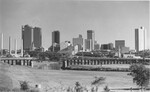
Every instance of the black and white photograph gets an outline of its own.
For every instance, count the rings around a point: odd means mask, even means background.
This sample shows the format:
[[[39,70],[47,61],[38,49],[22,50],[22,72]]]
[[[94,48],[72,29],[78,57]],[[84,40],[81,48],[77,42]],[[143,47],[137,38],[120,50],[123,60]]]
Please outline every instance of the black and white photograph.
[[[150,92],[150,0],[0,0],[0,92]]]

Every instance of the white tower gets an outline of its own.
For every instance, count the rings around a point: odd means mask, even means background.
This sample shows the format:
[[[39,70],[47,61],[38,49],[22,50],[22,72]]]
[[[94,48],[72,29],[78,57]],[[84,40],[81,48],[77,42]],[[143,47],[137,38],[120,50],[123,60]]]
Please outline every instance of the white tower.
[[[138,28],[140,29],[135,29],[135,49],[137,52],[143,50],[147,49],[147,33],[145,28],[143,27]]]
[[[21,46],[20,44],[21,48],[21,56],[23,56],[23,39],[20,40]]]
[[[1,53],[3,56],[3,32],[1,35]]]
[[[15,49],[14,47],[15,51],[15,55],[17,55],[17,39],[15,39],[15,47],[14,45]]]
[[[9,35],[9,53],[11,56],[11,37]]]

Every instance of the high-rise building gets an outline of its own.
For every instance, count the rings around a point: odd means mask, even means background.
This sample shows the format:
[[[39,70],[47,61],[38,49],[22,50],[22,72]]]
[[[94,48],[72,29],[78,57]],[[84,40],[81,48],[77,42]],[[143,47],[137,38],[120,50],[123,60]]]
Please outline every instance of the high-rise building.
[[[114,46],[113,47],[113,43],[108,43],[109,49],[109,50],[113,50]]]
[[[22,27],[22,34],[23,46],[23,50],[28,51],[33,50],[33,48],[38,48],[42,47],[42,39],[41,28],[37,27],[33,28],[31,26],[27,25],[26,25]]]
[[[122,48],[123,47],[125,47],[125,40],[115,40],[115,49],[118,50]]]
[[[97,42],[94,46],[94,50],[99,50],[100,48],[100,46]]]
[[[33,31],[31,26],[27,25],[26,24],[23,28],[22,26],[22,32],[23,46],[23,50],[28,51],[30,50],[33,40]]]
[[[74,51],[76,47],[77,48],[78,46],[78,51],[83,50],[83,39],[81,34],[80,33],[78,38],[73,38],[73,42],[72,40],[74,49]]]
[[[85,39],[85,50],[87,51],[91,51],[92,50],[91,45],[92,47],[91,42],[92,42],[91,39]]]
[[[33,37],[34,40],[33,43],[34,41],[34,45],[37,49],[38,48],[42,47],[42,39],[41,28],[37,27],[34,27],[33,30],[34,31],[33,34],[34,32]]]
[[[80,36],[77,38],[73,38],[73,46],[77,45],[81,45],[82,47],[83,43],[83,40],[82,35],[78,35]]]
[[[60,32],[58,31],[53,31],[52,34],[52,45],[56,43],[56,44],[60,44]]]
[[[143,50],[147,49],[147,36],[146,29],[143,27],[138,28],[140,29],[135,29],[135,49],[137,52]]]
[[[87,30],[87,39],[91,39],[91,45],[90,49],[93,50],[94,50],[95,37],[95,34],[93,30]]]
[[[58,52],[60,49],[60,33],[57,29],[57,31],[53,31],[52,34],[52,44],[49,48],[50,51],[54,52]]]

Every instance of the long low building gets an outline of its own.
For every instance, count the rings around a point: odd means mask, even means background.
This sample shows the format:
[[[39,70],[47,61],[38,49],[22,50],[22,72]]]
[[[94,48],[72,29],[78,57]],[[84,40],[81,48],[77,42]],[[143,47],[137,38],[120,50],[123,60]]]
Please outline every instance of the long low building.
[[[99,65],[114,64],[130,64],[139,63],[146,64],[150,64],[150,59],[137,59],[131,58],[127,59],[123,58],[74,58],[70,59],[64,59],[63,61],[62,68],[66,68],[71,66],[72,65]]]
[[[4,63],[7,63],[11,65],[18,65],[29,66],[33,67],[33,62],[36,61],[36,58],[0,58],[0,61]]]

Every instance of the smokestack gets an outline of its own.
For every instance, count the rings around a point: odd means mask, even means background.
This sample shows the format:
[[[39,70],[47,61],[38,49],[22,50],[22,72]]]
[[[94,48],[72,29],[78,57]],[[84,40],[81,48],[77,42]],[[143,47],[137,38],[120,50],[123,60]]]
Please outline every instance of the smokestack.
[[[1,43],[1,48],[3,51],[3,32],[1,35],[1,40],[2,38]]]
[[[23,39],[21,39],[21,56],[23,56]]]
[[[15,39],[15,55],[17,55],[17,39]]]
[[[9,54],[11,54],[11,37],[9,35]]]
[[[1,35],[1,55],[3,55],[3,32]]]

